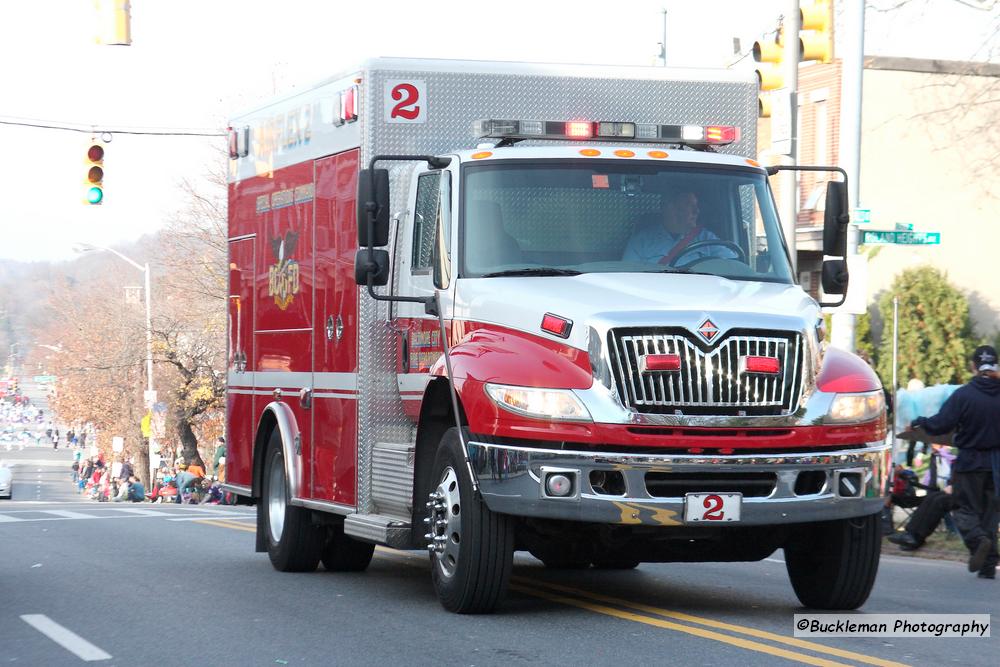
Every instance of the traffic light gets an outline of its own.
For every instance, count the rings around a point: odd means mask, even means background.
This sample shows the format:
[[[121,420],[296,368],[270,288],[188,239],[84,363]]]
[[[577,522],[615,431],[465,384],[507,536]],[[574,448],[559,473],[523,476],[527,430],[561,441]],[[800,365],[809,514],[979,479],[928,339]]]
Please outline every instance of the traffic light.
[[[783,57],[783,32],[780,28],[773,39],[766,39],[755,42],[753,48],[753,56],[755,61],[762,64],[757,67],[756,71],[760,93],[758,99],[758,105],[759,117],[771,117],[771,97],[768,92],[782,87],[784,78],[782,72],[781,64]]]
[[[85,163],[86,170],[85,185],[85,202],[89,205],[101,205],[104,198],[104,188],[103,184],[104,174],[103,164],[105,151],[103,146],[97,140],[92,140],[88,145]]]
[[[800,61],[816,61],[829,64],[833,58],[833,0],[813,0],[809,2],[800,2]]]

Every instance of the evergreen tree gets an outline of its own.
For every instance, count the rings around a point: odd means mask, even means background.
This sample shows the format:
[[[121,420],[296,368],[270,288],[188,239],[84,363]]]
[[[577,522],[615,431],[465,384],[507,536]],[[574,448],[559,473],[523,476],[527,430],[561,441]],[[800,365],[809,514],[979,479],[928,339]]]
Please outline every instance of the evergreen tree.
[[[879,299],[879,310],[884,323],[879,350],[877,370],[885,385],[891,388],[892,374],[893,313],[893,296],[899,297],[898,382],[903,388],[910,379],[917,378],[927,385],[964,383],[968,378],[969,357],[974,346],[967,298],[947,281],[947,277],[936,268],[924,266],[904,271],[898,275],[892,285]]]

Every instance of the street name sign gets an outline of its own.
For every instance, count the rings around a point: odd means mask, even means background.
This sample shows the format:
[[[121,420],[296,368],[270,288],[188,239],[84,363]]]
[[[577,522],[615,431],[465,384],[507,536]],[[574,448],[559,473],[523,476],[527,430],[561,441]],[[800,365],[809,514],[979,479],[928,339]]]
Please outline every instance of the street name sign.
[[[863,231],[862,244],[894,244],[917,245],[937,245],[941,243],[941,232],[921,232],[897,230],[898,231]]]
[[[856,208],[854,211],[854,217],[852,221],[858,224],[867,224],[871,222],[871,209]]]

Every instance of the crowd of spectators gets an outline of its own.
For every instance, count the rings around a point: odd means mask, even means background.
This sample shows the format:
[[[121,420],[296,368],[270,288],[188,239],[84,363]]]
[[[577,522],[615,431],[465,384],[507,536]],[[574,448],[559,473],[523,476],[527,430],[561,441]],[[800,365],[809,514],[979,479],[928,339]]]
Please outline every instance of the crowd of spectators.
[[[134,457],[114,458],[109,464],[102,453],[84,459],[82,448],[75,448],[72,469],[73,480],[80,494],[89,499],[101,502],[143,502],[197,504],[231,504],[232,496],[224,492],[221,485],[225,478],[225,451],[223,438],[219,438],[212,474],[208,474],[202,465],[195,463],[188,464],[183,458],[177,459],[171,467],[165,459],[153,473],[151,488],[147,490],[134,469]]]

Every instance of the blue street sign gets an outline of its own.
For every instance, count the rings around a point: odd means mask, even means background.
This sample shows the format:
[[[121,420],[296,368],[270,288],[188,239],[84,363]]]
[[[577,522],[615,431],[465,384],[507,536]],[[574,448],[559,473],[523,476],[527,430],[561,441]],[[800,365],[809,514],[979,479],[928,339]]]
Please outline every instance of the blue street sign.
[[[920,232],[896,230],[898,231],[863,231],[862,244],[895,244],[918,245],[937,245],[941,243],[941,232]]]

